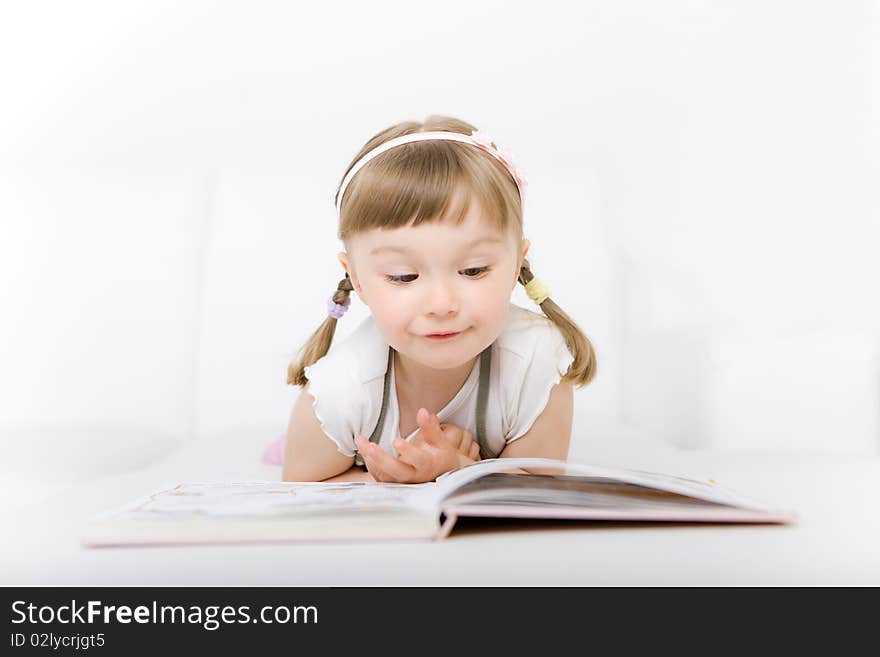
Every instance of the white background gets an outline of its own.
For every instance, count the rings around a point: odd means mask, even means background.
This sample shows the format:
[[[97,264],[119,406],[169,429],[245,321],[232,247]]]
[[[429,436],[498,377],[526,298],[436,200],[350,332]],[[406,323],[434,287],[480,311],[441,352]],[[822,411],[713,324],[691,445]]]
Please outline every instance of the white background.
[[[332,196],[345,167],[366,139],[392,123],[441,113],[465,118],[511,149],[530,179],[525,224],[533,269],[598,347],[600,375],[591,386],[578,391],[574,443],[627,435],[692,449],[778,448],[876,454],[880,449],[879,159],[880,9],[877,2],[653,2],[601,2],[292,3],[142,2],[4,4],[0,12],[0,443],[6,481],[52,471],[86,477],[138,466],[173,444],[236,434],[260,447],[283,431],[296,389],[284,384],[287,361],[320,321],[339,277]],[[344,336],[366,315],[356,299],[338,331]],[[519,288],[513,301],[532,307]]]

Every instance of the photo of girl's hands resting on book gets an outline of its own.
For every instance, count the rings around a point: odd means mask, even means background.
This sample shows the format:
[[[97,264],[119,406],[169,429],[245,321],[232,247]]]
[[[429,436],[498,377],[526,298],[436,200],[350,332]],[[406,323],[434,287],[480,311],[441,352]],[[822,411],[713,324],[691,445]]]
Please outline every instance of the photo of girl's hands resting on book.
[[[421,483],[433,481],[442,474],[476,462],[480,460],[479,446],[470,432],[450,423],[441,425],[436,415],[420,407],[416,417],[420,430],[411,442],[398,437],[393,444],[400,457],[395,457],[360,435],[356,436],[355,442],[361,454],[368,471],[377,482],[410,483]]]

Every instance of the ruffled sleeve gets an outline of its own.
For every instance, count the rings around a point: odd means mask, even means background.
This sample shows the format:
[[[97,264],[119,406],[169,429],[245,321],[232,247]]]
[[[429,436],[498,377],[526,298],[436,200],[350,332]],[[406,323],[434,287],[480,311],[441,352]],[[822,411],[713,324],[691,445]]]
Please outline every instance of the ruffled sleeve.
[[[548,321],[536,323],[530,331],[531,356],[524,359],[518,372],[506,383],[515,388],[507,391],[508,397],[513,403],[509,428],[505,437],[507,444],[525,435],[547,406],[552,387],[559,383],[574,359],[567,346],[564,337],[557,327]]]
[[[305,374],[309,381],[307,392],[314,397],[313,410],[324,434],[334,442],[339,452],[347,456],[355,456],[354,437],[359,429],[360,419],[360,411],[357,405],[362,398],[356,378],[353,374],[352,367],[340,367],[339,353],[332,352],[304,369]]]

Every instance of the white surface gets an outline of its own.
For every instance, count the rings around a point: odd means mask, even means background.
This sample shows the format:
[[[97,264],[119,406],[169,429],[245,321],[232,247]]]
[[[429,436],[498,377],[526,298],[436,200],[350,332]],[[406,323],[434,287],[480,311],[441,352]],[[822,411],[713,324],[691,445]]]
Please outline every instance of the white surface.
[[[863,585],[880,585],[880,515],[875,511],[880,494],[880,457],[860,458],[843,455],[746,451],[700,452],[605,441],[577,447],[578,460],[598,465],[658,469],[688,477],[709,477],[739,492],[800,513],[794,526],[715,526],[611,525],[455,533],[443,542],[330,543],[232,546],[86,549],[78,545],[78,530],[92,514],[119,506],[156,489],[183,481],[278,480],[278,467],[261,465],[251,441],[231,436],[219,442],[187,446],[169,459],[145,470],[68,488],[37,504],[4,511],[2,519],[6,531],[0,555],[0,585],[460,585]]]
[[[200,239],[193,212],[194,172],[185,166],[156,166],[132,163],[124,167],[91,165],[28,167],[0,174],[0,309],[0,442],[4,441],[3,427],[60,428],[85,425],[96,429],[124,425],[128,431],[153,431],[181,438],[190,434],[193,418],[193,327],[197,318],[196,262]]]

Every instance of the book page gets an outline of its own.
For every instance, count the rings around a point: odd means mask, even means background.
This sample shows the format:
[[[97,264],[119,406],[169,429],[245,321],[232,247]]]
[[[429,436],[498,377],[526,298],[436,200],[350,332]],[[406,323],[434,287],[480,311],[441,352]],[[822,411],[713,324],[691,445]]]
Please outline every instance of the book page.
[[[594,509],[667,509],[685,507],[718,507],[716,503],[653,488],[601,478],[571,475],[519,474],[491,473],[468,483],[449,494],[444,500],[444,507],[449,504],[456,506],[475,504],[499,506],[556,506],[579,507]]]
[[[343,540],[431,540],[439,526],[439,516],[432,511],[425,512],[413,509],[409,500],[420,491],[420,485],[386,484],[359,482],[264,482],[183,483],[154,492],[121,509],[94,517],[81,529],[80,542],[87,547],[100,547]]]
[[[764,511],[769,510],[766,506],[717,484],[653,472],[616,468],[582,465],[554,459],[536,458],[496,458],[481,461],[441,476],[437,481],[438,487],[430,492],[438,506],[454,491],[477,479],[491,473],[515,469],[539,469],[543,470],[557,468],[563,471],[565,475],[577,475],[610,481],[637,485],[691,497],[700,500],[742,508]]]
[[[113,517],[178,518],[197,516],[240,516],[285,517],[334,513],[348,513],[366,510],[387,510],[412,508],[412,499],[425,484],[382,484],[362,482],[231,482],[227,483],[183,483],[171,488],[155,492],[120,511],[110,512]]]

